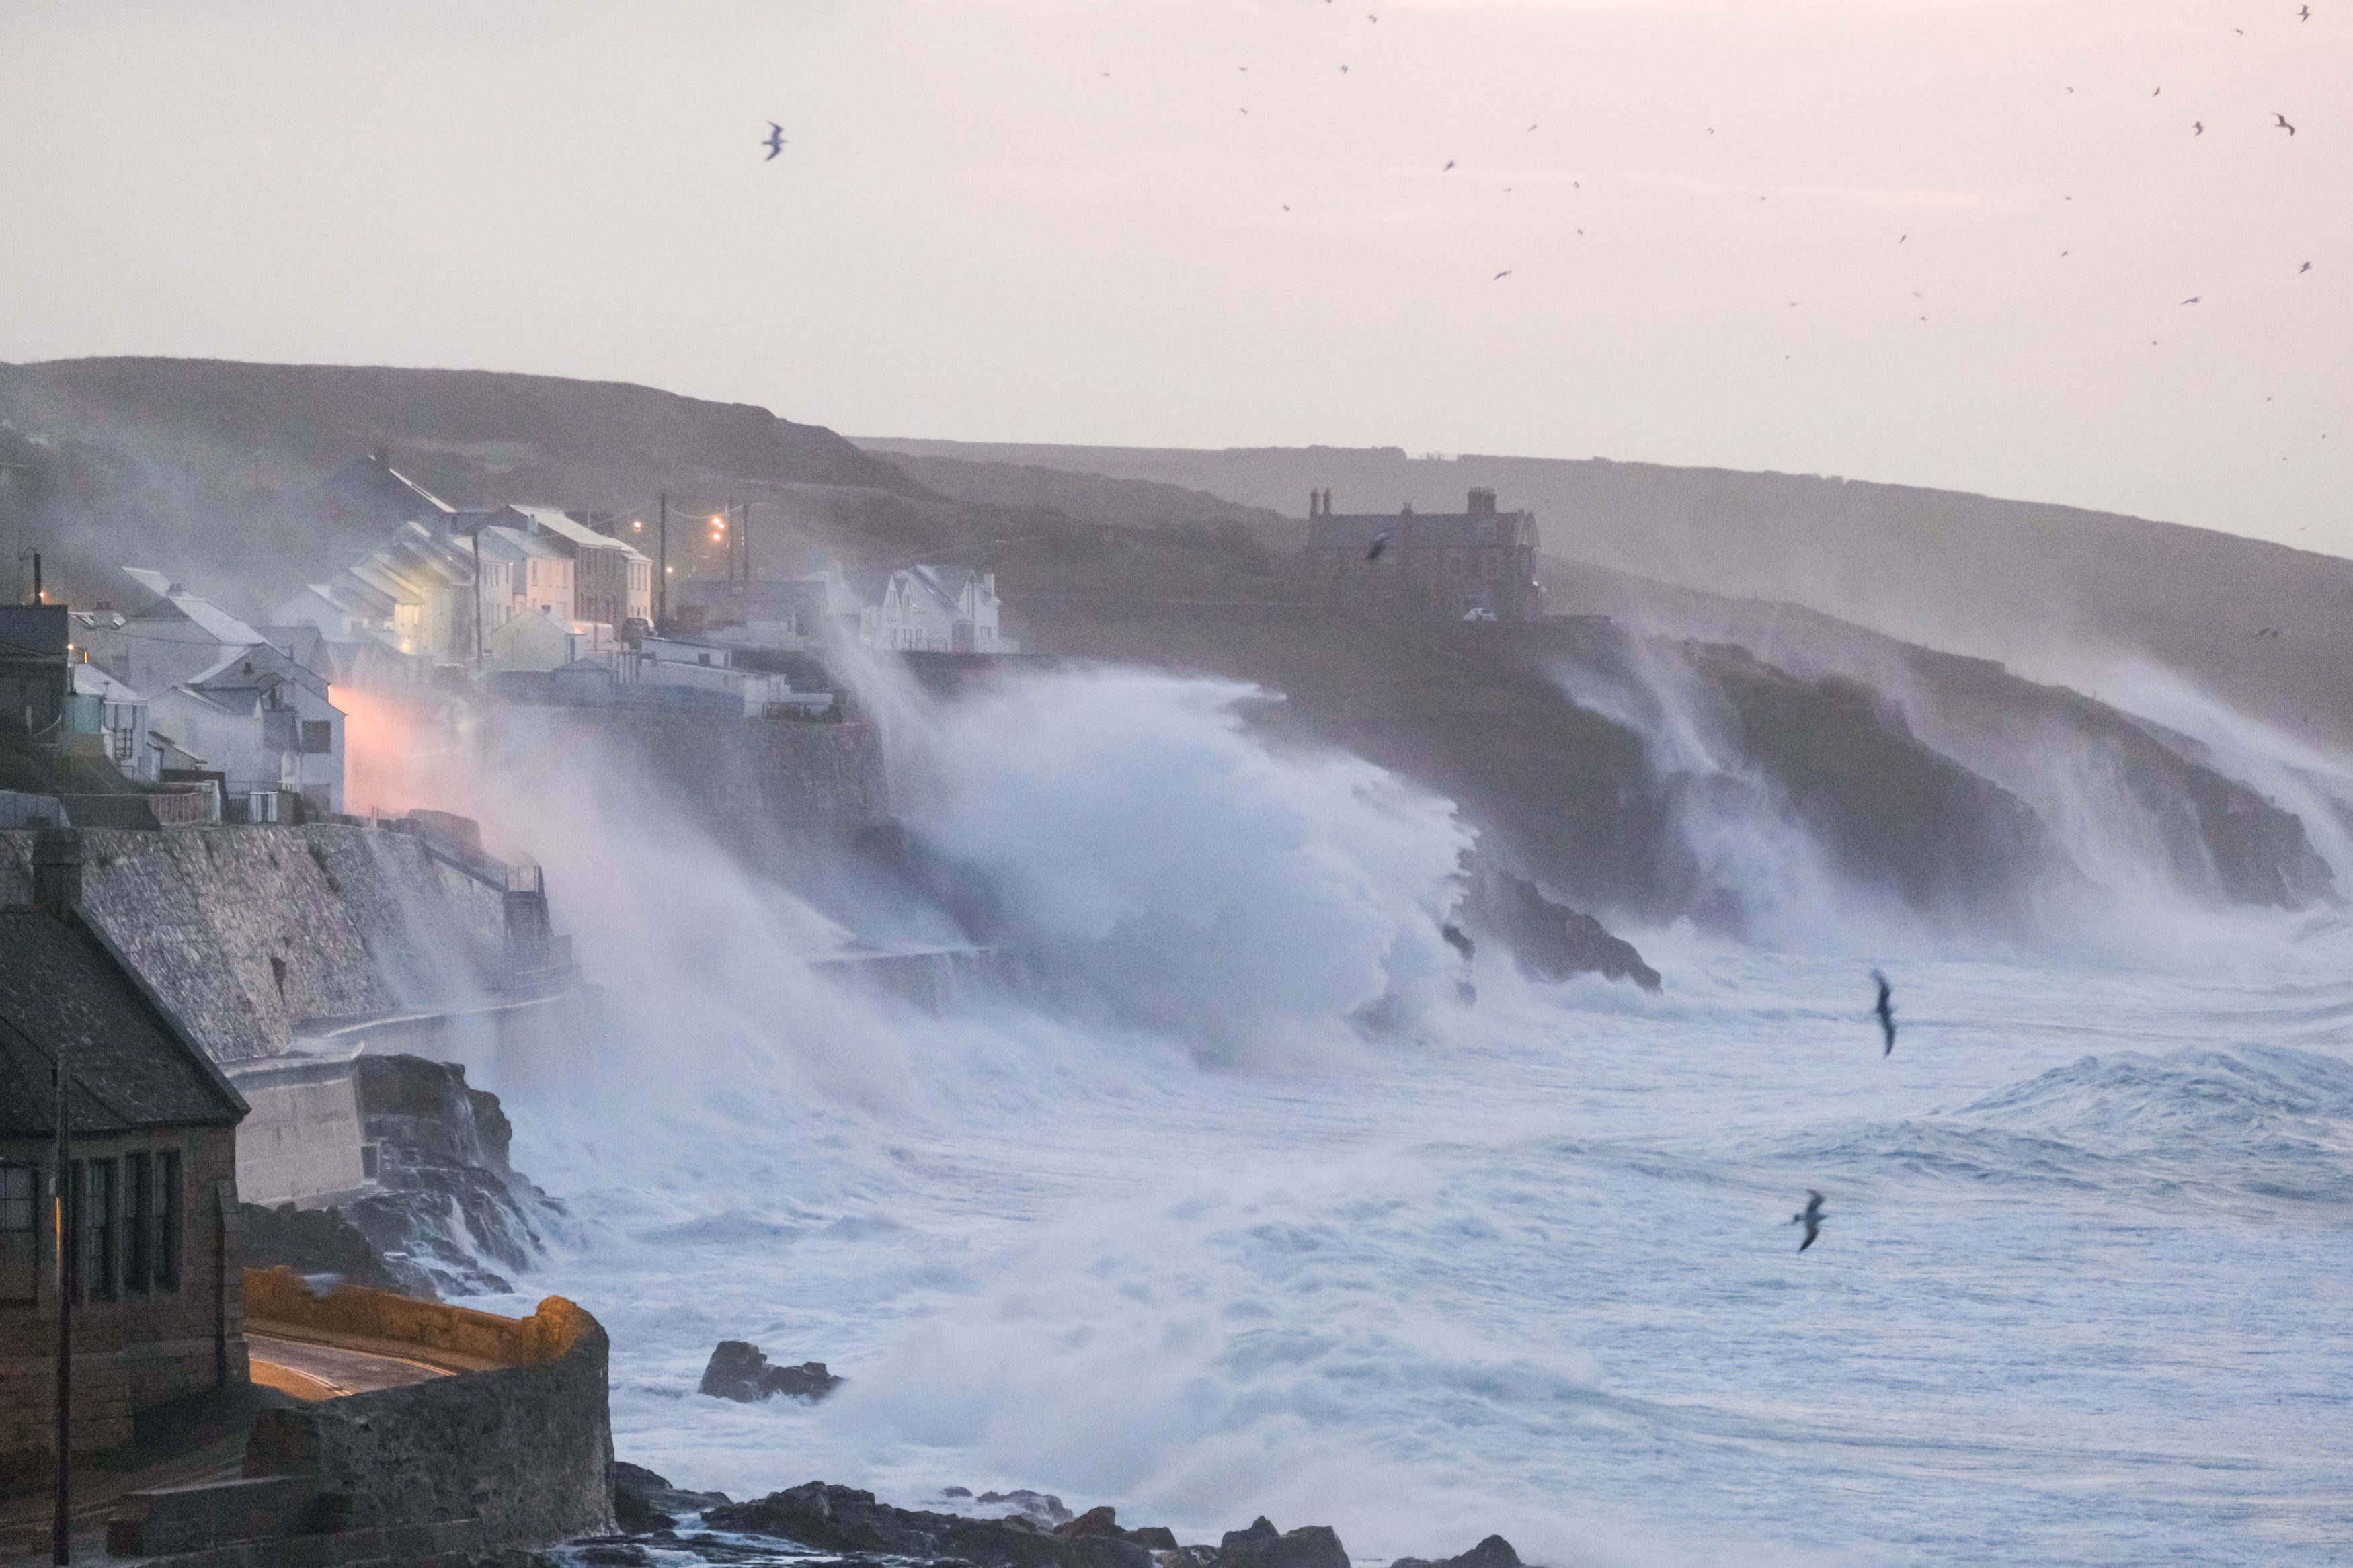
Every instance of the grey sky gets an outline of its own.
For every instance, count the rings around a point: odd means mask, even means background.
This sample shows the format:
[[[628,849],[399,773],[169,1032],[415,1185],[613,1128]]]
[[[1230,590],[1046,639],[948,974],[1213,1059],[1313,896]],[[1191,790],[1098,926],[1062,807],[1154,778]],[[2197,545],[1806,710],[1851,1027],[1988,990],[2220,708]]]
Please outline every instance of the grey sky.
[[[1349,0],[953,0],[743,5],[36,5],[0,0],[1,360],[126,353],[488,367],[638,381],[873,435],[1179,445],[1366,444],[1831,472],[2096,506],[2353,552],[2353,1],[2205,0],[1466,5]],[[772,163],[758,144],[773,117],[791,143]]]

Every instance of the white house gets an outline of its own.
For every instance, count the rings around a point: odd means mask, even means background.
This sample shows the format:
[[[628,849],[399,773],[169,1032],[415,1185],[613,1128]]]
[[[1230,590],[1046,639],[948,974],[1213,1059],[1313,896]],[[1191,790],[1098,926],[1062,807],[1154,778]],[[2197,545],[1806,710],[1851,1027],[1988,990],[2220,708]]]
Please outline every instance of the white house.
[[[626,650],[607,624],[562,620],[543,607],[514,616],[485,637],[486,663],[491,669],[551,671],[585,658],[614,667]]]
[[[230,652],[267,642],[257,629],[156,573],[138,568],[124,568],[127,574],[159,595],[153,603],[114,624],[115,616],[93,615],[90,624],[77,627],[77,636],[87,638],[90,659],[139,692],[149,694],[214,668]]]
[[[215,666],[149,696],[150,725],[221,772],[232,801],[280,790],[299,794],[312,812],[341,812],[345,755],[343,713],[330,701],[328,682],[279,648],[262,642],[229,654]]]
[[[128,777],[151,783],[160,778],[162,742],[151,742],[148,731],[149,705],[146,698],[95,664],[79,663],[70,666],[70,689],[79,708],[87,708],[97,741],[106,758]]]
[[[1018,643],[1000,636],[999,604],[992,573],[955,567],[920,564],[892,573],[881,602],[861,616],[860,638],[867,646],[888,650],[970,653],[1018,653]]]

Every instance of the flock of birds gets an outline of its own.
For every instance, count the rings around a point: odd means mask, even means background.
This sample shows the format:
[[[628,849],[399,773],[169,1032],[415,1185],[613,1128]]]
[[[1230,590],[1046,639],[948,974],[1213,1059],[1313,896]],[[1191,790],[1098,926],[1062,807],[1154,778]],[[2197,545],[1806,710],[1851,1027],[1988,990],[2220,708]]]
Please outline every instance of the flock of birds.
[[[1892,1055],[1897,1035],[1891,984],[1882,971],[1874,969],[1872,973],[1877,988],[1876,1001],[1872,1011],[1883,1032],[1883,1058]],[[1806,1205],[1787,1223],[1804,1226],[1803,1237],[1798,1249],[1801,1253],[1810,1247],[1819,1237],[1822,1222],[1827,1217],[1824,1196],[1819,1190],[1808,1189]]]

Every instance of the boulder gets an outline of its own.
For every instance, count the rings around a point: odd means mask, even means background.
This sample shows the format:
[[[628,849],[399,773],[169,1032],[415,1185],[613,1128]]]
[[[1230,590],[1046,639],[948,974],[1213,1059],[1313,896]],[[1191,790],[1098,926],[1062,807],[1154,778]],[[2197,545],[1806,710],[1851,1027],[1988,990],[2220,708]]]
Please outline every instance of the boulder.
[[[645,1534],[674,1527],[680,1515],[694,1513],[731,1501],[723,1492],[697,1493],[674,1488],[669,1480],[648,1468],[626,1462],[616,1462],[612,1470],[615,1519],[623,1534]]]
[[[1124,1541],[1099,1536],[1067,1542],[1025,1521],[976,1519],[879,1505],[871,1493],[814,1481],[754,1500],[705,1510],[704,1523],[715,1530],[777,1537],[822,1552],[894,1556],[934,1562],[954,1557],[976,1568],[1155,1568],[1148,1551]]]
[[[1072,1520],[1072,1514],[1059,1497],[1022,1489],[1008,1493],[992,1491],[981,1494],[975,1501],[983,1505],[1010,1505],[1015,1515],[1025,1517],[1048,1526],[1058,1526]]]
[[[1282,1533],[1262,1515],[1246,1530],[1226,1532],[1218,1550],[1217,1568],[1349,1568],[1349,1561],[1335,1531],[1330,1526],[1304,1526]]]
[[[1467,1552],[1448,1559],[1433,1561],[1409,1557],[1396,1560],[1390,1568],[1522,1568],[1521,1560],[1508,1541],[1497,1534],[1489,1536]]]
[[[1662,979],[1631,944],[1609,933],[1594,917],[1550,901],[1530,880],[1511,874],[1483,857],[1472,857],[1459,917],[1472,933],[1492,938],[1510,952],[1519,971],[1534,979],[1560,982],[1578,973],[1598,973],[1611,980],[1630,979],[1643,990],[1657,992]]]
[[[720,1342],[709,1361],[700,1384],[701,1394],[747,1403],[762,1401],[779,1394],[815,1402],[827,1396],[845,1380],[829,1373],[824,1363],[812,1362],[797,1366],[772,1366],[759,1348],[745,1342]]]

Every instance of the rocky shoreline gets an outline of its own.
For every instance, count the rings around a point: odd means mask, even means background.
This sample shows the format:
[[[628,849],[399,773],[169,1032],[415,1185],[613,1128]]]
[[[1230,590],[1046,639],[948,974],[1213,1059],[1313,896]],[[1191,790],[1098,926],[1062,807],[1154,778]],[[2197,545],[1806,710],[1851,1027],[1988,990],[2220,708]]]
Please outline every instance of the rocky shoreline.
[[[947,1489],[943,1501],[1010,1507],[1002,1517],[903,1509],[878,1502],[873,1493],[813,1480],[748,1502],[681,1489],[649,1469],[620,1462],[614,1467],[615,1515],[622,1532],[533,1552],[510,1552],[479,1561],[472,1568],[651,1568],[687,1554],[698,1562],[732,1564],[793,1563],[798,1568],[849,1568],[854,1564],[923,1564],[929,1568],[1350,1568],[1350,1559],[1333,1527],[1314,1524],[1282,1531],[1263,1516],[1210,1543],[1181,1544],[1166,1526],[1123,1527],[1109,1506],[1071,1515],[1058,1499],[1029,1492],[974,1496],[965,1488]],[[1504,1538],[1493,1534],[1458,1556],[1441,1560],[1399,1559],[1391,1568],[1522,1568],[1520,1556]]]

